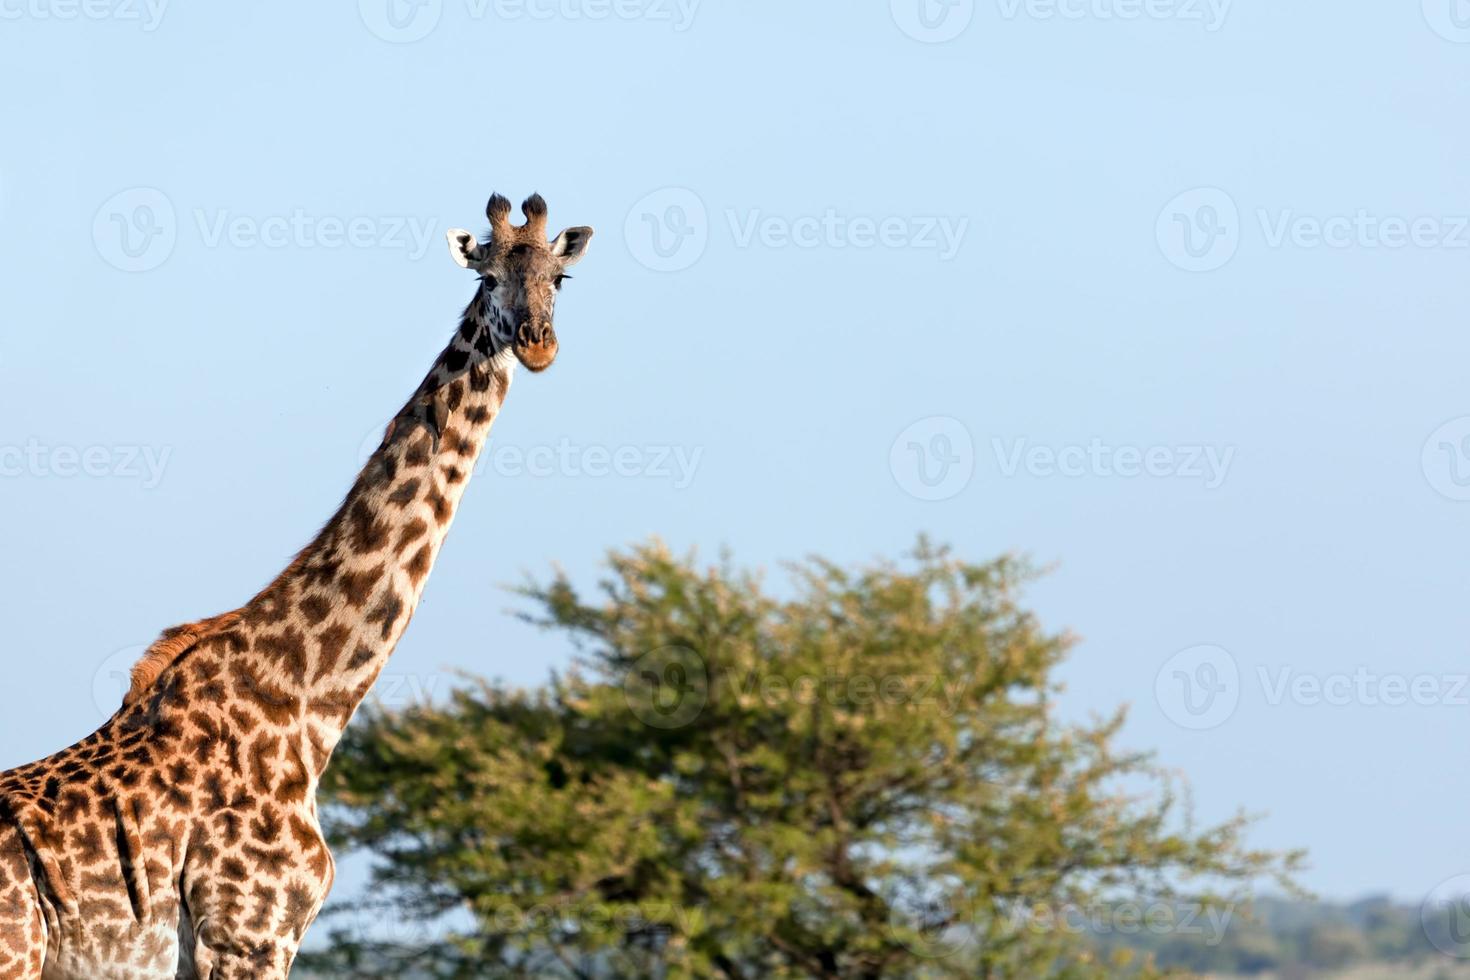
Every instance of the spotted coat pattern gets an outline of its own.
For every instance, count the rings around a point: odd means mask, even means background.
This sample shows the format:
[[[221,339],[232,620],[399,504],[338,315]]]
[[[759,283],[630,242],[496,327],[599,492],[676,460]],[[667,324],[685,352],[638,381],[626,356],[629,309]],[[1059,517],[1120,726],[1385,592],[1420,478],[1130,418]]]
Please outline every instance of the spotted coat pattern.
[[[299,944],[331,887],[335,867],[318,822],[315,791],[335,745],[407,627],[519,361],[526,362],[513,334],[526,324],[498,297],[514,286],[502,265],[496,277],[481,267],[482,285],[449,346],[397,416],[335,516],[279,577],[243,608],[166,633],[121,709],[94,734],[44,760],[0,774],[0,980],[172,980],[269,980],[286,977]],[[490,262],[494,242],[478,246],[482,266]]]

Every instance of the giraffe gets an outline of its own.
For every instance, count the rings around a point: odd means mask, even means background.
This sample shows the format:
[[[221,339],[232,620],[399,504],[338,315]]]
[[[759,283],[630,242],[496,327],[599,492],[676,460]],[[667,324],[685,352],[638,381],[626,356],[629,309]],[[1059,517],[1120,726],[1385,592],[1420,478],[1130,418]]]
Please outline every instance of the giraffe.
[[[401,637],[411,618],[518,363],[534,373],[550,367],[558,352],[553,305],[568,268],[584,257],[593,229],[575,226],[548,241],[546,203],[536,194],[522,204],[523,225],[512,225],[509,200],[496,194],[486,207],[492,230],[485,242],[461,228],[449,231],[451,256],[480,282],[449,345],[392,423],[335,515],[277,579],[238,610],[166,631],[138,664],[122,706],[97,732],[49,758],[0,774],[0,980],[278,980],[285,977],[332,884],[335,864],[320,829],[314,793],[335,746]]]

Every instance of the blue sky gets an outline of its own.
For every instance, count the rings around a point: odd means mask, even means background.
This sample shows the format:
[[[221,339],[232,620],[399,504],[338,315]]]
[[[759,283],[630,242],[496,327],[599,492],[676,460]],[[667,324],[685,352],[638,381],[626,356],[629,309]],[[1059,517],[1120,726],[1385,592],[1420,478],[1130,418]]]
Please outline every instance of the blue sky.
[[[1075,719],[1133,704],[1125,741],[1190,776],[1202,818],[1264,811],[1256,843],[1312,848],[1306,885],[1334,898],[1382,889],[1412,900],[1470,868],[1462,815],[1470,804],[1470,570],[1460,546],[1470,511],[1470,386],[1466,386],[1470,9],[1442,0],[1376,6],[1215,0],[865,0],[861,4],[666,0],[444,0],[222,5],[185,0],[0,0],[0,277],[0,490],[6,529],[0,588],[11,682],[0,734],[0,767],[45,755],[92,730],[119,695],[117,675],[162,627],[235,607],[275,574],[339,501],[365,451],[447,339],[472,285],[445,253],[446,227],[481,228],[488,193],[547,195],[554,225],[593,224],[599,233],[558,307],[564,354],[550,374],[519,378],[419,614],[380,691],[387,702],[446,689],[463,669],[533,684],[569,656],[563,643],[513,622],[503,586],[559,563],[589,581],[604,550],[652,535],[763,567],[815,552],[847,562],[900,553],[925,531],[977,560],[1014,549],[1057,567],[1030,595],[1048,625],[1078,634],[1062,708]]]

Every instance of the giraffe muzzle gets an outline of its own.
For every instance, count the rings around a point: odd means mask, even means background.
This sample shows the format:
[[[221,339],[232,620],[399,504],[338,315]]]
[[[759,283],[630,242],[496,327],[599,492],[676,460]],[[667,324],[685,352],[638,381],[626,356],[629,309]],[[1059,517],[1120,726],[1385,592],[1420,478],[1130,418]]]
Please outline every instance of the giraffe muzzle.
[[[526,367],[533,372],[543,371],[552,365],[557,355],[559,347],[554,329],[549,325],[536,326],[528,323],[520,326],[517,330],[513,346],[517,358]]]

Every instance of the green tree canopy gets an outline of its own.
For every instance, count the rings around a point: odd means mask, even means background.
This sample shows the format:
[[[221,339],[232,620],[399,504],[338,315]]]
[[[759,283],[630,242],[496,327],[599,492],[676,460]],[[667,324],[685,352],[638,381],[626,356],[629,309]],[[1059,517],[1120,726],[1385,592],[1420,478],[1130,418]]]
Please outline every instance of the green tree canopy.
[[[445,703],[364,713],[341,745],[323,786],[334,840],[376,857],[371,895],[347,914],[425,929],[415,941],[338,928],[331,950],[311,961],[332,973],[369,977],[596,976],[730,977],[1095,976],[1120,970],[1094,962],[1088,937],[1101,909],[1162,910],[1225,903],[1260,877],[1289,874],[1297,857],[1248,849],[1245,818],[1200,829],[1147,757],[1116,748],[1122,712],[1088,725],[1063,724],[1053,711],[1054,672],[1070,646],[1018,603],[1029,569],[1011,558],[971,565],[925,543],[906,561],[848,570],[816,559],[796,567],[786,598],[728,563],[706,569],[655,544],[613,554],[600,596],[585,600],[564,576],[523,590],[540,625],[566,634],[579,648],[578,668],[531,692],[481,682],[456,691]]]

